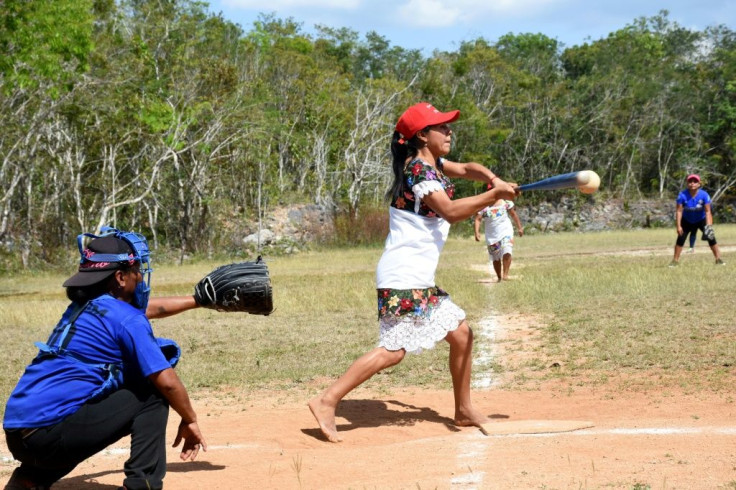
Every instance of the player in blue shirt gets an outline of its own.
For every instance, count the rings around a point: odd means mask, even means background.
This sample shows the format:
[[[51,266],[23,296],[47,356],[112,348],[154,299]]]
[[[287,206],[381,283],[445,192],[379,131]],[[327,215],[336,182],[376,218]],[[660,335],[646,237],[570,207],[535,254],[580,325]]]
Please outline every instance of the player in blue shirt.
[[[194,460],[200,449],[207,448],[186,390],[173,368],[179,356],[179,348],[172,340],[154,338],[149,318],[163,317],[197,307],[193,297],[166,297],[149,299],[151,273],[147,243],[141,235],[107,228],[104,236],[80,235],[78,241],[81,257],[78,273],[63,283],[71,303],[45,343],[38,343],[39,353],[25,371],[9,398],[5,409],[4,426],[8,448],[21,465],[13,473],[5,489],[47,488],[70,472],[81,462],[125,436],[131,435],[130,458],[126,461],[124,487],[129,490],[162,488],[166,469],[165,433],[170,405],[182,418],[173,446],[183,441],[181,460]]]
[[[676,202],[676,216],[677,238],[674,250],[674,256],[670,266],[677,266],[688,234],[694,234],[699,230],[703,233],[707,226],[712,226],[711,198],[708,193],[701,189],[701,180],[698,174],[692,174],[687,177],[687,188],[678,195]],[[716,265],[725,265],[720,256],[720,252],[715,237],[706,239],[715,258]]]

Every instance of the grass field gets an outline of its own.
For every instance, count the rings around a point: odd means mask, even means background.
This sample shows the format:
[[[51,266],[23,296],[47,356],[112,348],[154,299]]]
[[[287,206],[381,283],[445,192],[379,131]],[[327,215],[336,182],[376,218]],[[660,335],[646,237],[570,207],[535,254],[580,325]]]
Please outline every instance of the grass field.
[[[493,366],[509,375],[505,389],[536,389],[539,382],[551,377],[566,379],[571,387],[611,382],[622,389],[645,389],[650,385],[677,387],[692,392],[702,390],[725,392],[732,390],[736,364],[736,328],[733,322],[736,300],[734,281],[736,226],[719,225],[716,231],[727,266],[717,268],[705,242],[698,241],[695,255],[684,255],[679,268],[668,268],[674,240],[674,231],[661,229],[592,233],[566,233],[528,236],[517,239],[511,274],[519,279],[489,286],[478,282],[489,277],[484,246],[470,239],[450,239],[443,253],[436,279],[466,311],[471,325],[489,314],[523,314],[545,319],[540,341],[530,346],[524,362]],[[267,388],[304,396],[304,391],[314,392],[343,372],[352,360],[375,345],[377,337],[374,272],[381,248],[356,248],[310,252],[269,259],[276,311],[268,317],[198,310],[153,322],[156,335],[176,339],[184,351],[178,371],[189,389],[247,397],[248,392]],[[39,273],[0,278],[0,367],[1,371],[0,396],[4,401],[36,351],[32,341],[44,340],[67,304],[61,284],[68,274]],[[406,385],[448,389],[447,346],[443,344],[419,356],[408,356],[405,361],[367,381],[378,391]],[[194,283],[217,264],[211,261],[181,265],[155,264],[153,295],[190,294]],[[561,367],[549,370],[548,360],[555,359]]]

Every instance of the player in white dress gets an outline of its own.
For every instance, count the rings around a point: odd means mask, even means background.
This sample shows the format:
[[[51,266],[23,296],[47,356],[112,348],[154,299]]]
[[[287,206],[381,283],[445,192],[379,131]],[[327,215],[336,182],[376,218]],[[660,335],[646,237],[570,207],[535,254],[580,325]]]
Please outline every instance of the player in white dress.
[[[477,426],[483,431],[488,418],[473,407],[470,398],[473,334],[465,318],[465,312],[452,302],[449,295],[435,284],[435,270],[451,224],[464,220],[500,199],[514,199],[518,192],[518,188],[503,181],[487,168],[477,163],[457,163],[442,159],[451,149],[452,132],[449,123],[459,118],[459,111],[441,112],[428,103],[419,103],[407,109],[398,121],[391,145],[395,180],[389,194],[391,205],[389,209],[390,229],[383,254],[377,266],[377,303],[380,332],[378,346],[357,359],[346,372],[320,395],[309,402],[309,406],[326,438],[332,442],[341,441],[335,422],[335,411],[340,400],[353,389],[378,372],[400,362],[407,352],[417,352],[434,346],[436,342],[445,339],[450,345],[449,361],[455,401],[454,423],[459,426]],[[488,183],[491,189],[479,195],[453,200],[454,188],[448,177],[464,178]]]
[[[484,221],[485,236],[491,272],[496,274],[499,282],[503,280],[508,280],[512,257],[514,241],[514,229],[510,217],[514,220],[519,236],[523,236],[524,231],[520,220],[514,208],[514,202],[501,199],[491,206],[485,208],[477,213],[474,223],[475,240],[480,242],[480,224]]]

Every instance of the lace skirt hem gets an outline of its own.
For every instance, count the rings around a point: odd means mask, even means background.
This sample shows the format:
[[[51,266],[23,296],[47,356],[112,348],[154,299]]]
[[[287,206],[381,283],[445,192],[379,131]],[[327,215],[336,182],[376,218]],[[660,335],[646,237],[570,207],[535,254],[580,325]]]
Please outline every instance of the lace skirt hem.
[[[408,315],[402,316],[384,315],[379,320],[380,333],[378,346],[391,351],[404,349],[409,353],[419,354],[425,349],[432,349],[438,341],[443,340],[448,333],[458,328],[461,321],[465,319],[465,312],[451,301],[450,297],[446,296],[440,299],[439,303],[429,317],[423,316]]]

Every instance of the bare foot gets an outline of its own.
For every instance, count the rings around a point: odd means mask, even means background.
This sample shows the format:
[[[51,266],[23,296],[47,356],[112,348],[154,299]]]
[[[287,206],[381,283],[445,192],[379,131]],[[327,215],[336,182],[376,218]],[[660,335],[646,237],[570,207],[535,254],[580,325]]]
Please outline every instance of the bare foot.
[[[490,419],[478,411],[472,408],[466,410],[460,409],[456,411],[455,418],[454,420],[456,425],[460,427],[465,427],[474,426],[479,428],[484,435],[488,435],[488,431],[486,430],[485,425],[491,423]]]
[[[335,408],[323,402],[320,396],[309,401],[308,404],[310,410],[317,421],[322,432],[329,442],[341,442],[342,440],[337,431],[335,419]]]

